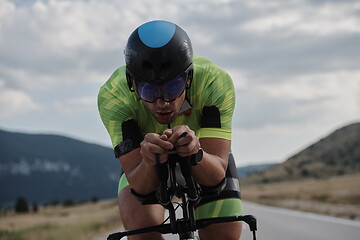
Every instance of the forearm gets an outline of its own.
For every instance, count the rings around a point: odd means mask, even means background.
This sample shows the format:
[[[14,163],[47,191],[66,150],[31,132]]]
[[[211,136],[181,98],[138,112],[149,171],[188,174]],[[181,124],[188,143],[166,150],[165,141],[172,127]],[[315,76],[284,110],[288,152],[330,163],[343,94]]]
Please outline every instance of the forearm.
[[[155,191],[158,185],[158,179],[157,170],[155,166],[149,166],[143,161],[141,161],[139,165],[138,165],[126,174],[128,182],[129,182],[131,188],[137,192],[137,193],[145,195]]]
[[[204,151],[202,161],[196,166],[192,168],[193,170],[193,175],[196,181],[200,184],[206,186],[214,186],[220,183],[224,178],[226,173],[227,165],[227,159],[225,160],[222,158],[216,155],[210,154]]]
[[[203,150],[203,157],[199,164],[193,168],[193,175],[196,181],[200,184],[206,186],[214,186],[220,183],[224,178],[226,174],[226,170],[228,165],[228,159],[231,145],[231,141],[222,139],[212,138],[201,138],[200,143]]]
[[[130,185],[130,187],[140,194],[146,194],[150,193],[155,190],[158,184],[158,179],[156,166],[151,166],[147,164],[142,159],[140,152],[140,147],[118,158],[119,161],[126,175],[126,177]]]
[[[149,133],[145,135],[144,140],[140,143],[140,147],[130,152],[119,158],[119,160],[127,177],[130,187],[138,193],[143,195],[148,194],[156,190],[158,183],[157,160],[160,160],[161,163],[167,161],[168,155],[168,150],[174,147],[168,140],[166,135],[159,135],[155,133]],[[155,159],[158,153],[159,159]]]

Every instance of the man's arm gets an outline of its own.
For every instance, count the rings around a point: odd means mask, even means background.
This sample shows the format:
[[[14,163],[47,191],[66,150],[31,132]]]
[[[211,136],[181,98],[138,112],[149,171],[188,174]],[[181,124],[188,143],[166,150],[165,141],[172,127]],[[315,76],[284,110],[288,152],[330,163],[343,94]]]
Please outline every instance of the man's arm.
[[[231,141],[223,139],[215,138],[203,138],[199,139],[202,150],[203,148],[203,158],[201,162],[193,168],[193,175],[197,182],[202,185],[207,186],[214,186],[220,183],[225,177],[226,171],[228,164],[228,160],[231,143]]]
[[[173,148],[173,145],[167,140],[167,136],[163,135],[159,135],[155,133],[150,133],[144,136],[144,140],[141,142],[140,147],[133,150],[132,151],[121,156],[118,159],[126,175],[128,181],[132,189],[134,189],[137,193],[145,195],[155,191],[158,184],[158,178],[156,164],[156,154],[159,154],[160,158],[160,162],[165,162],[168,158],[168,150]]]

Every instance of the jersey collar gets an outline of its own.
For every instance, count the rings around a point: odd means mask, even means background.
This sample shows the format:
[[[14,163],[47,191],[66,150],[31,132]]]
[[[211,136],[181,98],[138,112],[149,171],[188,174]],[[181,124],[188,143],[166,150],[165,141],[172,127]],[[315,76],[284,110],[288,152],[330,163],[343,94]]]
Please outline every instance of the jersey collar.
[[[187,99],[185,99],[181,108],[180,107],[180,112],[178,113],[183,113],[192,108],[192,107]]]

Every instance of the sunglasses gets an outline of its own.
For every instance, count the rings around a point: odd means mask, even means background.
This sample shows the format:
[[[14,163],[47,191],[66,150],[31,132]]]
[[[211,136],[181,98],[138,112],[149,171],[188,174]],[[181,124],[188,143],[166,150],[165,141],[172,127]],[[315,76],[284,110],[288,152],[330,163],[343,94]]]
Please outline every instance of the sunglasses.
[[[155,84],[140,80],[135,81],[136,90],[142,100],[150,103],[154,103],[157,99],[161,99],[166,102],[171,102],[178,98],[184,91],[186,87],[186,82],[188,73],[187,71],[179,74],[170,80],[164,83],[160,84]]]

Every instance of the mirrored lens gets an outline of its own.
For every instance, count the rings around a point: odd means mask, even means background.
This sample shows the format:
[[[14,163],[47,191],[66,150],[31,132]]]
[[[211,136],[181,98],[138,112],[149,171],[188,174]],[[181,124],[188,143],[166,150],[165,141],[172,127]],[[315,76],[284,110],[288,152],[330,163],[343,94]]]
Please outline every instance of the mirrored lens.
[[[170,102],[174,100],[181,95],[185,88],[186,83],[185,74],[186,73],[181,73],[169,81],[165,82],[164,84],[158,85],[153,84],[143,81],[137,81],[136,84],[136,89],[141,99],[142,99],[148,102],[154,102],[159,98],[164,100],[165,101]]]
[[[183,73],[177,76],[173,79],[163,84],[161,90],[162,88],[163,97],[165,101],[172,101],[174,100],[184,91],[185,87],[185,74]]]
[[[137,91],[140,97],[146,101],[150,102],[154,102],[156,99],[160,97],[160,90],[158,86],[145,82],[141,81],[136,84],[137,86]]]

